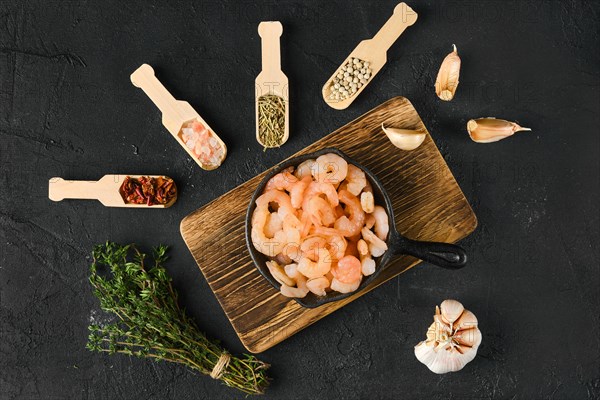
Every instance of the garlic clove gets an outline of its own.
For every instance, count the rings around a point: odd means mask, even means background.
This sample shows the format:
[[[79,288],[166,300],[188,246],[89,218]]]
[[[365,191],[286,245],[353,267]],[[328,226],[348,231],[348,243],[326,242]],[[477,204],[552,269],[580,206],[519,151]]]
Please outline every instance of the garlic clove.
[[[443,301],[440,306],[441,312],[444,317],[444,320],[450,323],[452,323],[458,319],[463,313],[464,309],[463,305],[459,302],[455,300],[448,299]]]
[[[477,319],[473,313],[465,309],[460,302],[453,300],[445,300],[436,310],[434,317],[434,323],[428,328],[426,340],[421,342],[415,346],[415,356],[433,372],[439,374],[458,371],[475,358],[477,350],[481,342],[482,336],[477,324]]]
[[[467,329],[458,331],[454,336],[454,339],[462,346],[470,347],[470,348],[478,346],[481,342],[482,338],[481,332],[477,329],[473,328],[474,329]]]
[[[453,328],[456,330],[469,329],[477,326],[478,322],[476,317],[475,316],[471,311],[465,310],[460,317],[455,322]]]
[[[467,130],[472,140],[478,143],[489,143],[498,141],[510,136],[517,132],[524,131],[532,131],[528,128],[522,127],[516,123],[492,117],[485,118],[473,119],[467,122]]]
[[[458,55],[456,46],[453,45],[454,50],[446,56],[441,65],[438,73],[435,85],[436,93],[441,100],[448,101],[452,100],[455,94],[459,81],[461,61],[460,57]]]
[[[421,145],[425,139],[427,134],[424,132],[419,130],[415,130],[392,128],[386,128],[382,122],[382,129],[394,146],[404,150],[410,151],[415,149]]]

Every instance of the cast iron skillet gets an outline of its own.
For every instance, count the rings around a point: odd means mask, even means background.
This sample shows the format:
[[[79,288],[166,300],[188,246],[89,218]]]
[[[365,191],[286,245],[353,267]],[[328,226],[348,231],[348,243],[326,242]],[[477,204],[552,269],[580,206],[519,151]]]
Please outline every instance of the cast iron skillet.
[[[387,240],[388,250],[380,257],[374,259],[376,263],[376,269],[375,273],[363,279],[359,287],[355,292],[344,294],[336,292],[330,292],[325,296],[318,296],[310,292],[305,298],[295,299],[302,307],[313,308],[334,301],[342,300],[367,287],[390,262],[394,256],[405,254],[410,255],[437,266],[448,269],[458,269],[464,267],[467,261],[467,255],[461,247],[452,244],[433,242],[425,242],[412,240],[403,236],[396,230],[391,200],[379,180],[367,169],[351,159],[338,149],[332,148],[327,148],[312,153],[299,156],[283,162],[274,168],[268,173],[255,190],[247,210],[245,230],[246,242],[250,255],[260,273],[279,291],[280,285],[272,276],[266,265],[269,258],[255,249],[251,239],[251,223],[252,215],[256,206],[255,201],[263,192],[265,186],[269,179],[289,166],[296,166],[308,159],[315,159],[319,156],[328,153],[335,153],[347,161],[363,170],[372,186],[376,204],[382,205],[386,210],[389,220],[390,229]]]

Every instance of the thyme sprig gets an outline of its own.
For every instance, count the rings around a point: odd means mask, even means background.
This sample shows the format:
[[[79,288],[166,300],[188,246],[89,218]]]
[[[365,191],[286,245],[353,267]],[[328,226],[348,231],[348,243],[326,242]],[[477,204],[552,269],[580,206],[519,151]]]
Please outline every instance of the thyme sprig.
[[[147,256],[132,245],[124,245],[108,242],[93,249],[90,282],[103,310],[117,316],[116,322],[101,325],[93,324],[89,326],[90,333],[86,347],[92,351],[127,354],[133,356],[182,364],[203,374],[211,375],[222,356],[230,354],[220,346],[218,341],[208,339],[178,304],[177,293],[172,287],[171,280],[163,266],[166,259],[167,246],[155,247],[152,261],[146,261]],[[269,383],[265,370],[270,366],[249,354],[241,357],[225,356],[229,363],[216,375],[225,385],[238,389],[248,394],[262,394]]]

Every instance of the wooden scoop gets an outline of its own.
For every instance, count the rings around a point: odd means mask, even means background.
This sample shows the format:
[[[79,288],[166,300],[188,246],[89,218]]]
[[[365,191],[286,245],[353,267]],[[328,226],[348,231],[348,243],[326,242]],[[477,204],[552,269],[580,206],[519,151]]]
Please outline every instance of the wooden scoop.
[[[339,68],[334,73],[323,87],[322,92],[323,98],[328,105],[333,108],[339,110],[347,108],[358,96],[373,79],[386,63],[387,59],[387,51],[408,26],[412,25],[416,22],[418,15],[407,4],[402,2],[397,5],[394,9],[394,13],[372,39],[362,40],[341,65],[345,65],[350,58],[357,58],[370,63],[371,75],[367,82],[360,87],[356,92],[346,99],[334,100],[328,99],[331,92],[330,88]]]
[[[64,199],[95,199],[100,201],[104,206],[111,207],[144,208],[167,208],[174,204],[177,199],[177,194],[168,204],[160,205],[132,204],[126,203],[120,189],[126,177],[138,178],[142,175],[105,175],[98,181],[85,181],[65,180],[59,177],[54,177],[49,180],[49,198],[54,201],[61,201]],[[158,176],[149,176],[151,177],[158,178]]]
[[[258,32],[261,38],[262,48],[262,70],[255,80],[256,90],[255,112],[256,114],[256,138],[259,143],[265,147],[279,147],[277,146],[268,146],[262,142],[259,136],[259,97],[270,94],[279,96],[283,99],[285,107],[285,128],[283,137],[279,145],[285,143],[289,137],[289,95],[288,78],[281,70],[280,43],[279,39],[283,32],[282,24],[278,21],[267,21],[259,23]]]
[[[149,64],[144,64],[131,74],[130,78],[134,86],[141,88],[159,109],[162,113],[162,123],[166,128],[201,168],[208,170],[213,170],[220,166],[227,153],[227,149],[224,143],[188,102],[177,100],[173,97],[155,76],[153,68]],[[193,120],[198,120],[213,136],[224,150],[223,154],[218,163],[212,164],[204,164],[198,157],[184,142],[181,135],[181,130],[183,125]]]

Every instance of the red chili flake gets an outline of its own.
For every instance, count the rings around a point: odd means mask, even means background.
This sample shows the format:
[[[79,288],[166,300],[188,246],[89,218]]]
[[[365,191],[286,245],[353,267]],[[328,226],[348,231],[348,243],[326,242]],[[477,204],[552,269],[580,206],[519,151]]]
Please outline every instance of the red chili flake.
[[[149,206],[153,205],[168,204],[176,195],[176,187],[172,179],[164,177],[155,178],[144,176],[137,178],[132,178],[127,176],[121,186],[120,191],[127,204],[145,204]]]

